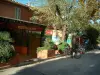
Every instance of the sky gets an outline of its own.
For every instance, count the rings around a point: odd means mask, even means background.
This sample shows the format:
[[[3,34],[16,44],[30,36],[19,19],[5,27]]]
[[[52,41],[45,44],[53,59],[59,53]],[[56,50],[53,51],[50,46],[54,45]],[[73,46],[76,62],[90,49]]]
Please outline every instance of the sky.
[[[42,6],[46,4],[46,0],[17,0],[15,1],[19,2],[23,4],[27,4],[29,1],[33,2],[32,5],[35,6]]]
[[[33,2],[33,5],[36,6],[42,6],[46,4],[47,2],[47,0],[14,0],[23,4],[27,4],[29,1]],[[65,0],[70,3],[73,1],[71,0]]]
[[[24,4],[28,3],[29,0],[16,0],[16,1],[21,3]]]
[[[27,4],[29,1],[33,2],[32,5],[35,6],[42,6],[46,4],[47,2],[47,0],[14,0],[23,4]],[[70,3],[74,0],[65,0]],[[79,0],[77,0],[77,1],[78,1]]]

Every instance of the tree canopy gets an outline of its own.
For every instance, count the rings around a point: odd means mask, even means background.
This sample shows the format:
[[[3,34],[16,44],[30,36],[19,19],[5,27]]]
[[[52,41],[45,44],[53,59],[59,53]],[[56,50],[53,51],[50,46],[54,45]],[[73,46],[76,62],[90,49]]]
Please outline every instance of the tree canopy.
[[[55,29],[60,29],[64,30],[64,28],[66,28],[65,31],[68,30],[70,32],[75,31],[80,29],[83,30],[89,27],[90,26],[90,22],[88,21],[93,20],[100,19],[100,9],[99,11],[100,6],[100,2],[99,2],[96,0],[72,0],[68,1],[70,0],[47,0],[48,2],[49,3],[45,6],[36,8],[32,11],[34,11],[32,19],[34,21],[38,21],[36,22],[41,23],[47,25],[52,25],[52,26],[57,28]]]

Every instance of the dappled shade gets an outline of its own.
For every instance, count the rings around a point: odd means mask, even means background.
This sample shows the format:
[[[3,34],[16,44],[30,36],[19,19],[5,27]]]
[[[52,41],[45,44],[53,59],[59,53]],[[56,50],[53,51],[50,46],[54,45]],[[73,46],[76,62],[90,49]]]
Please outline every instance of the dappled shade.
[[[86,32],[92,44],[96,45],[97,43],[97,39],[99,35],[99,31],[92,27],[91,27],[87,29]]]

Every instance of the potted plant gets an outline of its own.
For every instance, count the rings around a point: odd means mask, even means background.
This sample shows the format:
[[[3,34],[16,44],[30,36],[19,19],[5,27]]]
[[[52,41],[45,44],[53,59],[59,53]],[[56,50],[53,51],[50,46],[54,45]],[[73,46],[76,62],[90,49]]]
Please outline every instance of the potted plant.
[[[52,49],[53,45],[54,44],[50,41],[51,40],[47,38],[44,43],[43,47],[38,47],[37,50],[37,58],[43,59],[47,59],[47,58],[55,56],[55,51]]]

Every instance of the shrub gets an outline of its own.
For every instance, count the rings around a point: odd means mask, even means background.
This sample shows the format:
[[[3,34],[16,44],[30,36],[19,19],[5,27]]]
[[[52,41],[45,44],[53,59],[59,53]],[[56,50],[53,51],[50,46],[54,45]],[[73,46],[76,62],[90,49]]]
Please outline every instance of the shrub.
[[[10,37],[10,33],[6,32],[0,32],[0,63],[7,62],[13,55],[14,57],[15,51],[13,45],[10,44],[11,41],[12,43],[12,38]]]
[[[52,42],[50,38],[46,38],[46,40],[44,42],[43,47],[39,47],[37,48],[37,52],[43,50],[49,50],[53,49],[54,45],[54,43]]]
[[[58,50],[62,50],[62,51],[67,47],[67,43],[66,42],[62,42],[62,43],[58,45]]]

